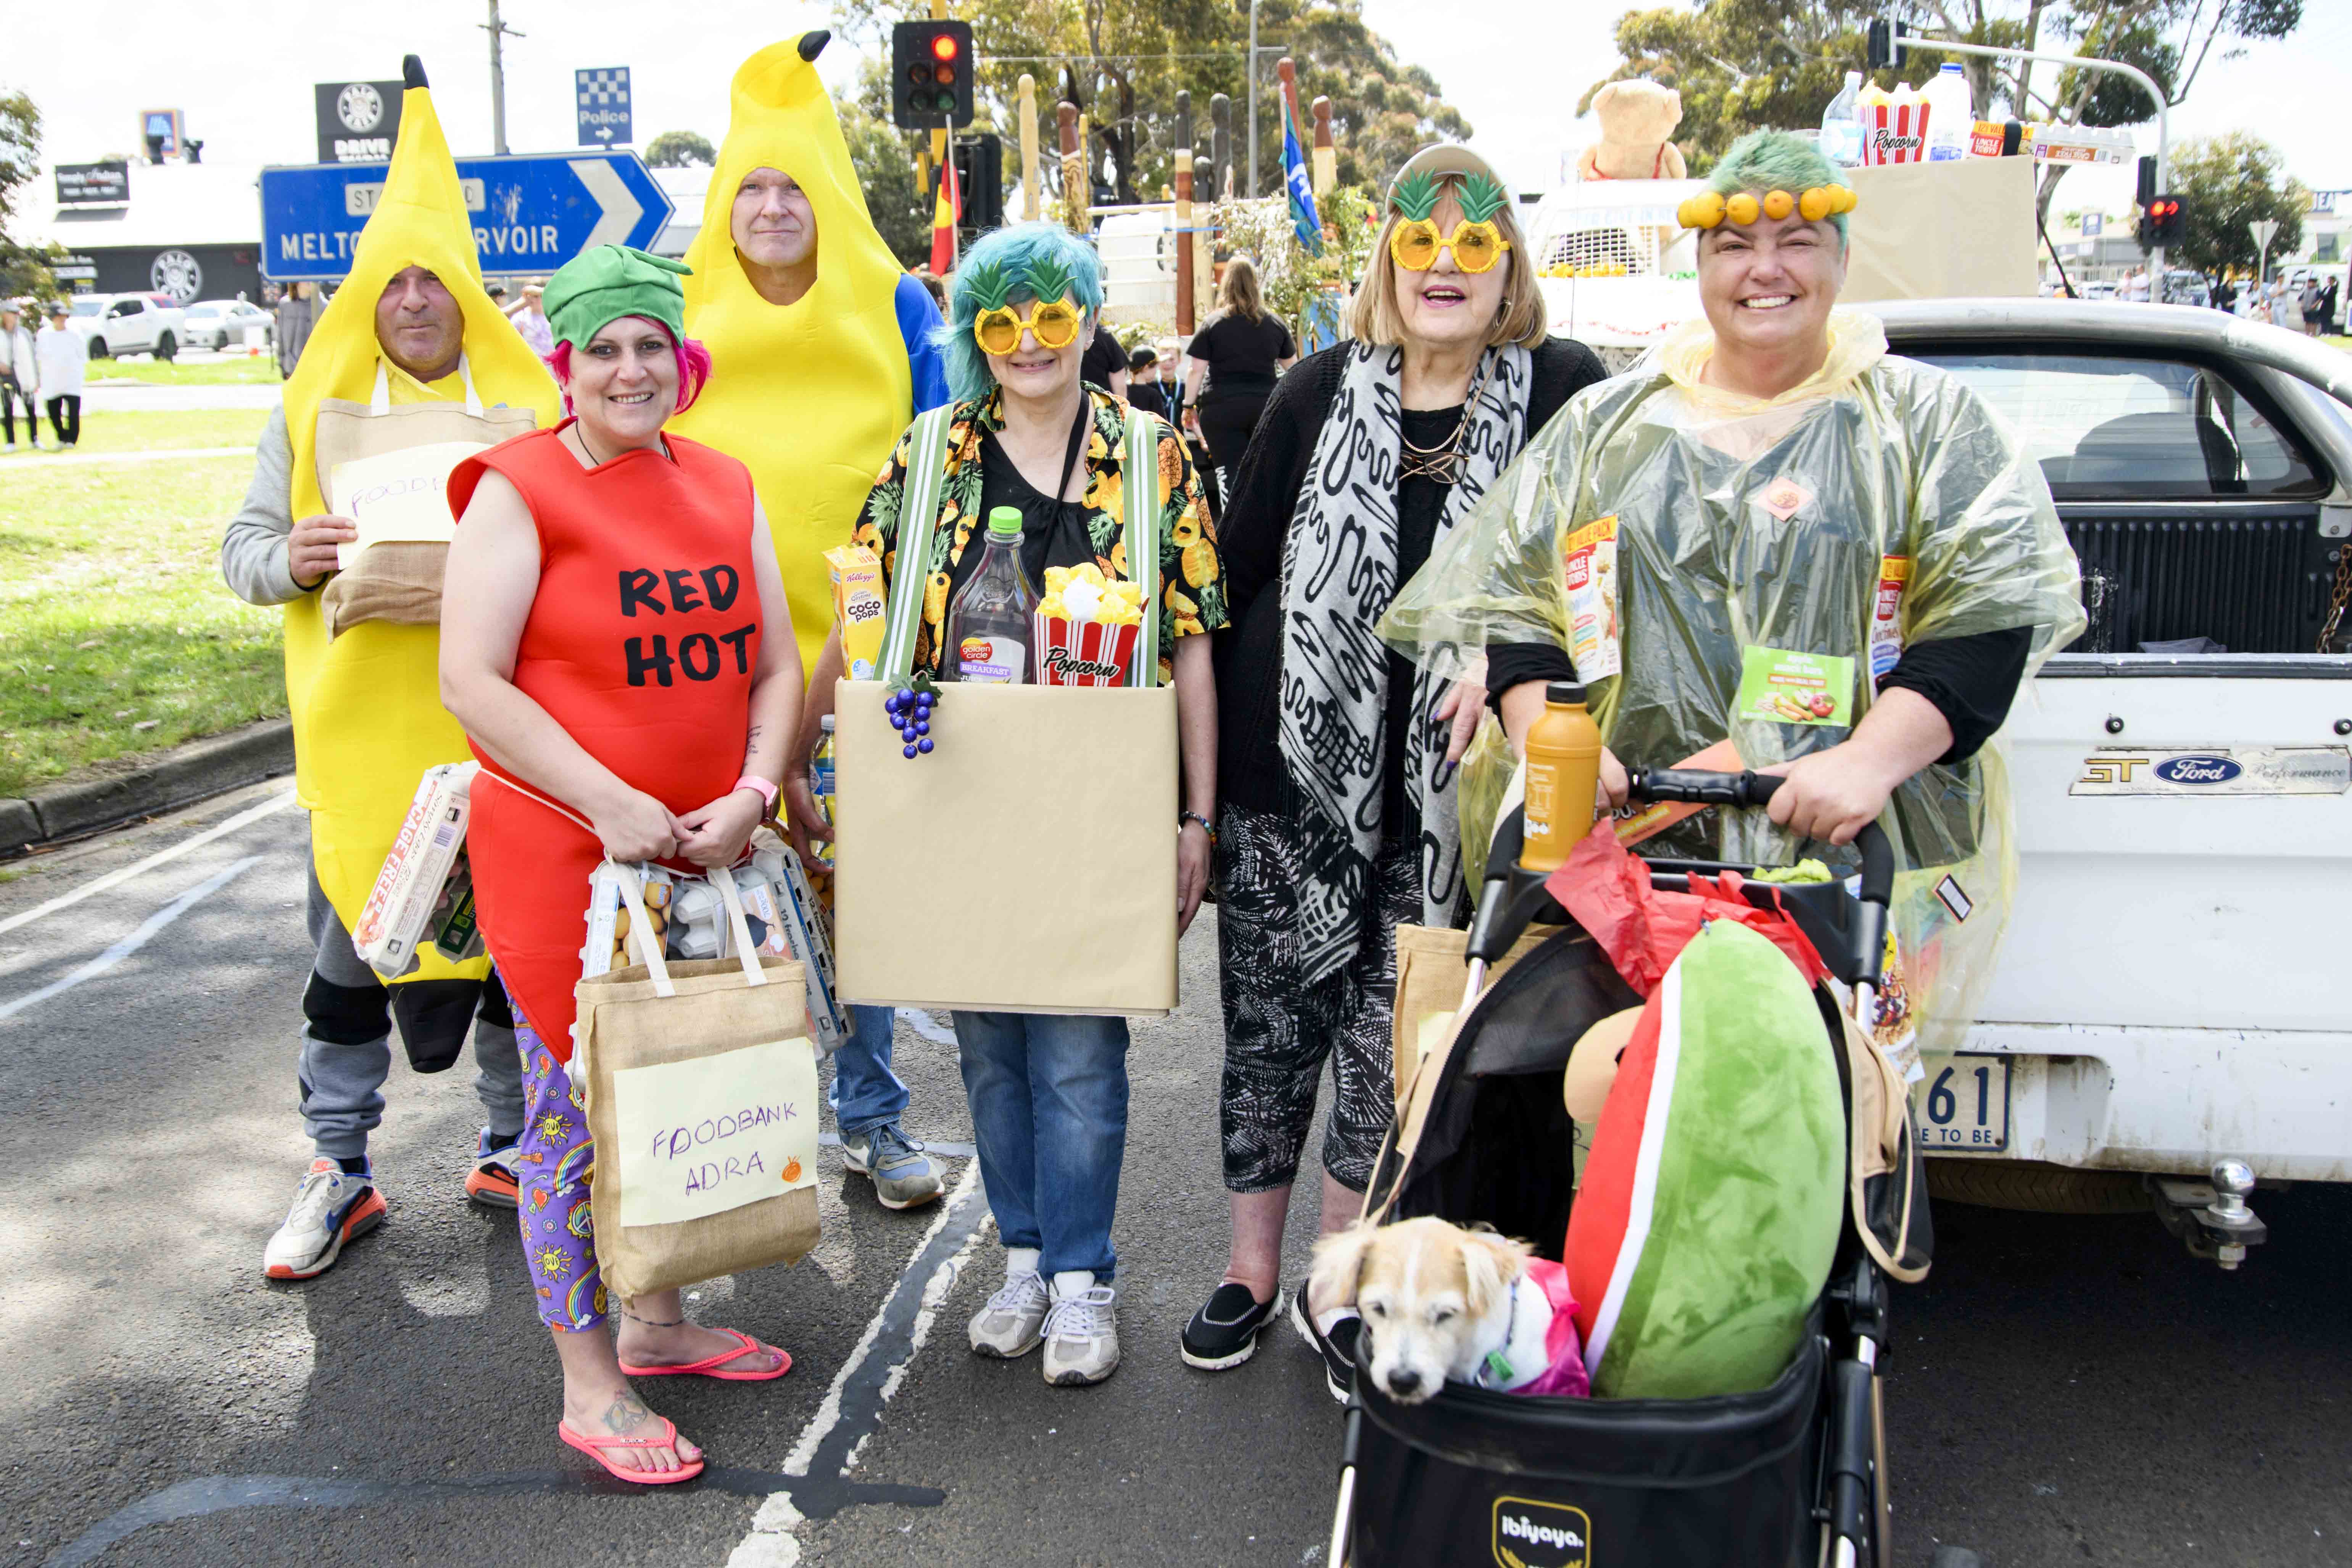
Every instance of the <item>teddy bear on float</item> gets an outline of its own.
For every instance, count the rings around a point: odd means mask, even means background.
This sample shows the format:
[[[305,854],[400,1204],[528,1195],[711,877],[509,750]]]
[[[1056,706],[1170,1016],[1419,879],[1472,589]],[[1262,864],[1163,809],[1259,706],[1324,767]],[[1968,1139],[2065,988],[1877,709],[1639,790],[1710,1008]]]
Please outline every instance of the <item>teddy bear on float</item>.
[[[1641,78],[1607,82],[1595,94],[1590,105],[1601,126],[1601,141],[1584,150],[1578,163],[1579,180],[1627,179],[1683,179],[1687,174],[1685,158],[1670,139],[1683,114],[1678,91]]]

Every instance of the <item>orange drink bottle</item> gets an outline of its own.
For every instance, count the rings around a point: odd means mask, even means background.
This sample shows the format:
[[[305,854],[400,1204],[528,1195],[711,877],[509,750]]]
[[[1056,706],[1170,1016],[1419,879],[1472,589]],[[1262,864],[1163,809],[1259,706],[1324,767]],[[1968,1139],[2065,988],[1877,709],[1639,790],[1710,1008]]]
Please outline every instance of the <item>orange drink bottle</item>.
[[[1525,830],[1521,866],[1528,870],[1548,872],[1560,866],[1590,830],[1595,818],[1600,764],[1603,745],[1598,727],[1587,710],[1585,687],[1572,682],[1551,682],[1546,688],[1546,708],[1529,733],[1526,746]]]

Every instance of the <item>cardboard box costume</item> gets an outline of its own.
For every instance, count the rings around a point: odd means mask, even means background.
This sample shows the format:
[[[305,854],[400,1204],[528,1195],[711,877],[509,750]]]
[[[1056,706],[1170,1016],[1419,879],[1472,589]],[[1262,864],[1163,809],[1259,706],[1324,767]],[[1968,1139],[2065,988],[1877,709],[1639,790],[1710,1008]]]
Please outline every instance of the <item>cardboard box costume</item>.
[[[559,400],[550,374],[484,291],[467,207],[427,89],[406,90],[398,142],[378,205],[358,239],[350,276],[318,322],[283,397],[293,455],[291,515],[297,520],[325,513],[334,464],[409,446],[464,439],[491,444],[551,422]],[[438,698],[438,626],[362,620],[329,639],[319,593],[307,594],[285,605],[286,679],[296,742],[298,800],[311,813],[312,851],[318,879],[347,929],[354,929],[425,769],[469,758],[464,732]],[[425,387],[385,362],[375,334],[374,308],[389,279],[410,265],[432,269],[458,304],[465,320],[461,372]],[[486,957],[453,965],[428,949],[419,968],[395,982],[483,978],[489,970]]]

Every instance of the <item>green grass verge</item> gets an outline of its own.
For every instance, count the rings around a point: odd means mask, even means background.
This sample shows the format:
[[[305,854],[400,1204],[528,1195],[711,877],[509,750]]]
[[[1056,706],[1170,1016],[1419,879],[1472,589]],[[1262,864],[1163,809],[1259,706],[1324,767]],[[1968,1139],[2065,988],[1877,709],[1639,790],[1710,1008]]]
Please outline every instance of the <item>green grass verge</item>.
[[[278,384],[280,381],[273,351],[257,357],[244,356],[197,363],[155,361],[152,356],[89,361],[87,378],[93,383],[105,379],[128,379],[146,384],[178,386],[236,384]]]
[[[131,413],[93,412],[85,405],[77,454],[82,456],[116,452],[255,447],[268,416],[268,411],[256,409],[215,409]],[[13,458],[0,458],[0,474],[13,474],[16,469],[37,470],[57,454],[21,449]],[[41,428],[44,442],[53,441],[53,433],[45,421]]]
[[[218,541],[251,476],[250,462],[237,458],[37,467],[24,458],[0,467],[0,795],[19,795],[82,770],[118,772],[134,756],[285,713],[279,611],[244,605],[226,590],[217,570]]]

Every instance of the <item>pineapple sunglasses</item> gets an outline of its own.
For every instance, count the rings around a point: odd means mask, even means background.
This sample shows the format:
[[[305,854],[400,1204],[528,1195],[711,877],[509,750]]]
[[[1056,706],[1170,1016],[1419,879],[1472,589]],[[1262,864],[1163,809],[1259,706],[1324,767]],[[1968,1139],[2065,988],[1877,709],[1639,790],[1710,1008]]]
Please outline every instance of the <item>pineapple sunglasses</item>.
[[[1427,271],[1435,266],[1440,251],[1451,249],[1457,268],[1465,273],[1479,274],[1490,269],[1511,246],[1492,220],[1472,221],[1465,218],[1456,224],[1450,236],[1442,236],[1434,222],[1427,218],[1399,221],[1391,233],[1389,249],[1398,265],[1414,272]]]
[[[977,344],[987,355],[1003,356],[1016,352],[1025,330],[1044,349],[1058,351],[1076,342],[1085,314],[1072,298],[1067,297],[1034,304],[1027,315],[1020,314],[1007,305],[982,310],[974,319],[972,331]]]

